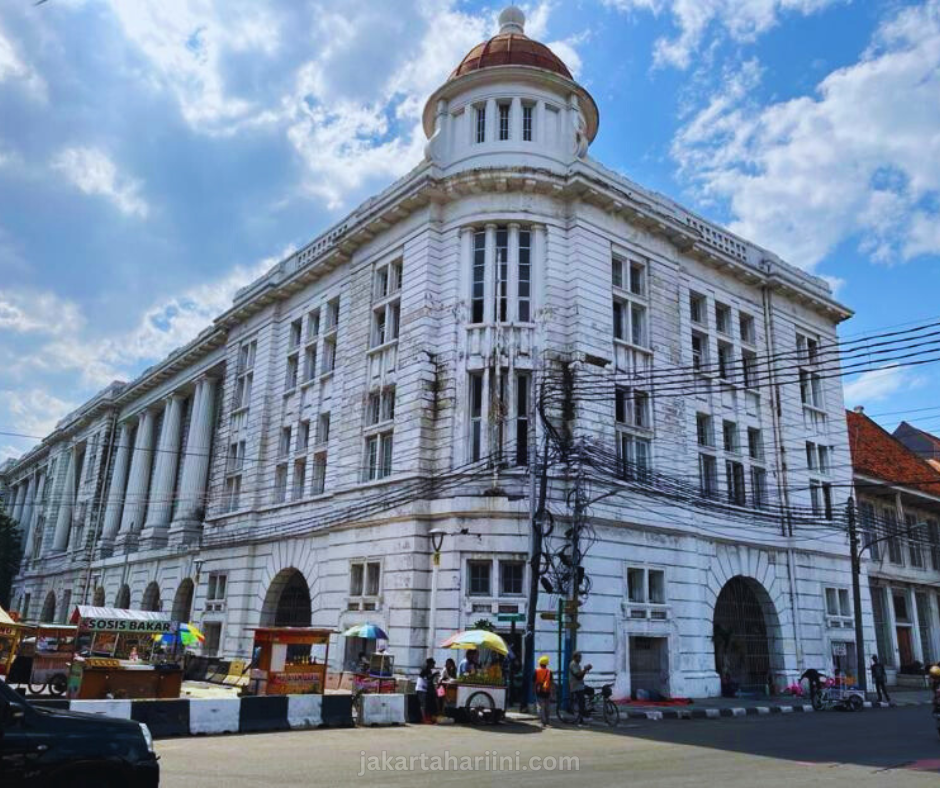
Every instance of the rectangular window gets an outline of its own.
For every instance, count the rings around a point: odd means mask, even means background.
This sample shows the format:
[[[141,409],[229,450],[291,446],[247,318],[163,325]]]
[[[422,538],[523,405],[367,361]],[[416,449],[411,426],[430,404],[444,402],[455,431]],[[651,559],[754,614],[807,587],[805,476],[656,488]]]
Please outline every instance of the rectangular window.
[[[372,481],[384,479],[392,473],[393,433],[384,433],[382,434],[367,436],[366,441],[367,473],[367,480]]]
[[[529,431],[530,425],[529,419],[530,383],[530,377],[525,374],[517,374],[516,383],[516,466],[528,466]]]
[[[286,464],[281,464],[276,467],[275,472],[274,499],[274,503],[282,503],[286,500],[288,469]]]
[[[328,332],[334,331],[338,327],[340,312],[340,300],[338,297],[333,299],[327,304],[326,325],[325,329]]]
[[[797,334],[797,353],[800,363],[809,364],[815,364],[818,360],[818,340],[801,334]]]
[[[319,452],[314,455],[311,495],[320,495],[324,493],[327,464],[327,452]]]
[[[310,442],[310,424],[309,420],[303,420],[299,422],[297,442],[297,453],[304,452],[309,448]]]
[[[726,463],[726,483],[729,503],[741,506],[746,505],[745,475],[743,463],[727,460]]]
[[[751,490],[753,506],[756,508],[764,508],[767,504],[767,494],[766,471],[763,467],[751,466]]]
[[[359,597],[363,595],[364,583],[365,565],[361,563],[353,563],[350,567],[350,586],[349,595],[352,597]]]
[[[307,341],[309,342],[313,341],[318,337],[320,330],[320,312],[318,309],[309,313],[307,319]]]
[[[799,374],[799,378],[801,401],[805,405],[817,408],[822,408],[822,381],[821,376],[800,368]]]
[[[898,534],[899,529],[898,527],[897,512],[893,509],[885,509],[883,512],[883,519],[887,538],[888,556],[890,563],[897,565],[903,565],[903,559],[900,541]]]
[[[664,570],[657,570],[651,569],[647,571],[648,581],[648,601],[652,604],[666,604],[665,581],[665,574]]]
[[[628,600],[632,603],[643,604],[646,600],[645,570],[638,568],[628,568],[627,573],[627,580]]]
[[[287,457],[290,451],[292,432],[291,427],[283,427],[280,432],[278,454],[279,457]]]
[[[706,308],[707,302],[705,296],[694,293],[690,293],[690,318],[692,323],[703,326],[706,326]]]
[[[381,564],[378,562],[367,562],[366,567],[365,596],[379,596],[381,585]]]
[[[246,373],[237,379],[234,400],[234,407],[236,410],[250,406],[253,378],[253,373]]]
[[[517,280],[518,318],[519,322],[531,322],[531,233],[524,230],[519,232],[519,245],[517,269]]]
[[[730,335],[731,331],[731,308],[726,305],[715,302],[716,331],[725,335]]]
[[[475,324],[483,323],[485,318],[485,287],[486,265],[486,236],[485,231],[477,231],[474,235],[472,298],[472,309],[471,322]]]
[[[523,141],[532,141],[533,137],[533,113],[534,107],[530,104],[523,104],[522,111],[523,109]]]
[[[486,105],[480,105],[475,108],[475,117],[476,121],[475,134],[475,141],[479,144],[485,142],[486,134]]]
[[[817,460],[816,447],[813,442],[806,442],[805,450],[807,463],[807,468],[810,470],[817,470]]]
[[[740,311],[739,316],[739,326],[741,342],[751,345],[756,345],[756,331],[754,317]]]
[[[500,595],[511,596],[522,595],[524,591],[524,562],[520,561],[499,561],[500,573]]]
[[[230,444],[229,449],[227,468],[227,473],[237,473],[242,470],[244,461],[246,442],[243,440]]]
[[[306,469],[306,459],[299,459],[294,462],[292,493],[292,500],[300,500],[303,496],[305,483]]]
[[[256,354],[257,342],[253,341],[242,344],[239,349],[239,357],[238,372],[242,373],[252,369],[254,364]]]
[[[287,361],[286,380],[285,390],[291,390],[297,386],[299,360],[297,354],[295,354],[288,357]]]
[[[385,343],[386,339],[386,312],[384,306],[373,312],[372,333],[370,347],[375,348]]]
[[[748,453],[750,458],[759,461],[764,459],[764,454],[761,429],[748,427],[747,431],[748,439]]]
[[[859,506],[859,517],[862,531],[861,550],[870,545],[869,549],[872,560],[877,561],[881,559],[881,543],[874,542],[878,537],[880,530],[876,521],[876,514],[874,504],[868,501],[860,501]],[[940,569],[940,566],[935,567]]]
[[[916,515],[912,514],[905,514],[905,527],[908,537],[908,545],[910,561],[911,566],[917,568],[924,568],[924,562],[919,540],[923,538],[922,529],[917,529],[918,521]]]
[[[638,437],[622,431],[618,436],[617,448],[622,477],[627,480],[648,480],[651,470],[651,442],[647,439]]]
[[[708,498],[717,498],[718,490],[717,476],[718,472],[717,461],[715,457],[709,454],[699,454],[699,463],[700,488],[702,496]]]
[[[840,614],[837,591],[835,588],[825,588],[826,607],[827,615],[832,616],[839,616]]]
[[[733,379],[734,366],[733,353],[733,345],[719,340],[718,345],[718,356],[719,376],[722,380],[729,381]]]
[[[934,519],[927,521],[927,533],[929,541],[931,545],[931,557],[932,567],[934,571],[940,571],[940,523]]]
[[[209,576],[207,592],[207,601],[222,601],[226,598],[227,580],[227,575],[220,573],[213,573]]]
[[[202,623],[205,640],[202,646],[202,653],[206,656],[213,657],[217,656],[220,648],[222,624],[221,622],[207,622]]]
[[[304,382],[309,382],[315,379],[317,366],[317,345],[314,343],[307,346],[304,356]]]
[[[707,371],[708,363],[708,343],[707,336],[693,331],[691,337],[692,357],[693,369],[697,371]]]
[[[483,395],[483,375],[479,373],[470,373],[470,435],[471,461],[477,461],[482,458],[483,448],[483,430],[482,417]]]
[[[331,415],[328,411],[327,413],[323,413],[318,416],[317,433],[317,443],[321,445],[328,443],[330,436]]]
[[[739,437],[738,427],[735,422],[725,420],[723,423],[723,446],[725,452],[736,454],[740,453],[738,437]]]
[[[469,589],[469,595],[474,596],[491,596],[491,581],[492,563],[488,561],[468,561]]]
[[[511,105],[507,103],[501,103],[498,105],[499,117],[499,140],[505,141],[510,139],[510,115]]]
[[[325,375],[333,372],[335,366],[336,354],[336,339],[334,335],[324,340],[323,345],[323,353],[321,374]]]
[[[852,611],[848,589],[840,588],[838,591],[839,605],[840,615],[844,617],[852,617]]]
[[[230,477],[226,481],[224,507],[225,511],[229,512],[238,510],[240,506],[241,476]]]
[[[742,376],[744,388],[751,389],[756,389],[758,385],[757,354],[752,351],[747,350],[743,350],[741,356]]]
[[[615,419],[618,424],[645,429],[651,429],[650,398],[647,392],[625,387],[617,387],[615,391]]]
[[[508,243],[508,230],[504,227],[498,227],[496,233],[496,272],[497,302],[497,319],[501,322],[508,322],[509,252]]]
[[[289,332],[289,349],[294,350],[300,346],[302,331],[302,319],[298,319],[291,322]]]
[[[697,441],[699,446],[714,447],[714,435],[712,418],[709,414],[697,413],[696,416]]]

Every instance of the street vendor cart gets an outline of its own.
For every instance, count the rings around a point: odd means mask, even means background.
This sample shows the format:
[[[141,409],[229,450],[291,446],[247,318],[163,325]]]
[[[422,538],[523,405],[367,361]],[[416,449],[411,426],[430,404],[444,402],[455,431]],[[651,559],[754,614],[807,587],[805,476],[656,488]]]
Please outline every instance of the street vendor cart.
[[[70,619],[77,627],[76,652],[68,679],[68,697],[72,699],[179,698],[182,682],[182,669],[177,648],[178,638],[172,637],[169,645],[153,635],[176,634],[179,625],[165,613],[86,606],[78,606]]]
[[[259,695],[324,694],[331,630],[300,627],[265,627],[254,629],[254,644],[249,683],[246,694]]]
[[[22,624],[16,621],[4,610],[0,607],[0,675],[8,675],[19,650],[20,643],[26,629]]]
[[[61,696],[66,692],[68,677],[75,652],[78,628],[74,626],[53,624],[29,624],[24,626],[23,635],[18,653],[8,674],[7,683],[12,684],[27,685],[31,693],[42,694],[47,688],[53,696]]]
[[[474,663],[471,671],[445,683],[444,705],[445,715],[458,721],[468,721],[474,724],[497,724],[505,715],[507,700],[507,689],[502,670],[502,659],[509,651],[501,636],[486,630],[466,630],[449,638],[441,644],[441,648],[465,650],[479,655],[479,660]]]

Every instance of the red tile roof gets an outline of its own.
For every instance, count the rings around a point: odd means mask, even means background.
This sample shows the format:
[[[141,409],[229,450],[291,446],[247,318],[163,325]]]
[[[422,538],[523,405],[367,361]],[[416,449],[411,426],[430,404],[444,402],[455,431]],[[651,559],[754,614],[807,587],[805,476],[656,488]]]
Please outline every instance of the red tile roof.
[[[898,486],[908,487],[940,496],[940,474],[934,468],[911,451],[871,419],[862,413],[847,411],[849,441],[854,471],[859,474],[884,480]]]

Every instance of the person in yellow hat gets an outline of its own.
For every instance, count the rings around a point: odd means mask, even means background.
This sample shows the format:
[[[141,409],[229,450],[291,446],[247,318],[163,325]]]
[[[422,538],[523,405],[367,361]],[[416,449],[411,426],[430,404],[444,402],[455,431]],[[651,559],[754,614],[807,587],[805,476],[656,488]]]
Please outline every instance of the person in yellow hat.
[[[550,724],[550,707],[553,682],[553,678],[552,673],[549,667],[549,657],[544,655],[539,658],[538,663],[539,667],[535,669],[534,682],[535,693],[538,705],[541,724],[543,729]]]

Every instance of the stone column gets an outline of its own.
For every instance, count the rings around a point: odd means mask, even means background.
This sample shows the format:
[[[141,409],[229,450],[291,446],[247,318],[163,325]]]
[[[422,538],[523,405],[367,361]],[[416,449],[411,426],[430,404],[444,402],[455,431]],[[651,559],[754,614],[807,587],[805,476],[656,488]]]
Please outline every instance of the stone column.
[[[204,519],[208,476],[212,444],[216,396],[218,381],[213,378],[204,378],[198,382],[193,401],[193,409],[183,461],[183,470],[180,482],[178,506],[170,531],[170,544],[187,544],[197,535]]]
[[[24,563],[31,560],[35,536],[39,521],[46,481],[47,471],[42,471],[37,474],[37,487],[32,511],[27,528],[23,556]]]
[[[59,505],[52,547],[52,552],[62,552],[67,549],[71,527],[72,511],[74,503],[76,486],[76,461],[77,447],[73,446],[63,458],[67,464],[64,475],[64,481],[61,489]]]
[[[120,528],[115,544],[115,548],[120,547],[124,553],[136,551],[138,535],[142,525],[141,521],[147,509],[147,499],[153,450],[154,417],[151,411],[143,410],[138,417],[137,432],[130,465],[130,472],[122,515]]]
[[[24,544],[25,542],[25,537],[28,532],[34,506],[38,474],[34,472],[30,475],[25,498],[24,505],[20,513],[19,526],[24,536]]]
[[[173,498],[178,466],[182,424],[183,397],[173,393],[166,401],[157,452],[153,460],[155,464],[146,521],[140,540],[141,549],[151,549],[166,546],[169,527],[173,509]]]
[[[99,557],[109,557],[113,551],[114,541],[120,527],[131,452],[130,440],[132,428],[130,424],[125,422],[121,424],[117,442],[112,476],[106,506],[102,531],[97,549]]]

